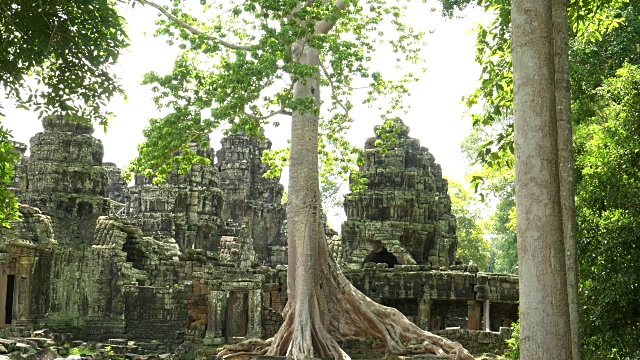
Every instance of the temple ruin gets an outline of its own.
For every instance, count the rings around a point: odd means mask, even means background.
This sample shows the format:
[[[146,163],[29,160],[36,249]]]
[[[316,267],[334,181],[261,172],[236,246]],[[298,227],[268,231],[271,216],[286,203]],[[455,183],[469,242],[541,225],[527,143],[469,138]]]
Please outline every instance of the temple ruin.
[[[52,332],[71,333],[78,339],[122,338],[217,345],[255,337],[268,338],[276,332],[282,320],[281,313],[287,300],[286,265],[286,209],[281,202],[283,189],[278,180],[262,177],[268,168],[260,161],[262,152],[272,146],[268,140],[257,140],[241,133],[223,138],[219,151],[194,145],[192,149],[212,162],[208,165],[195,165],[186,174],[170,173],[165,184],[156,185],[139,175],[131,188],[123,181],[115,164],[103,163],[103,148],[90,125],[48,117],[43,119],[44,130],[30,140],[30,157],[25,157],[26,146],[15,147],[22,153],[12,190],[19,198],[21,219],[0,231],[0,325],[4,329],[48,329]],[[421,327],[453,338],[470,348],[500,346],[506,330],[517,318],[518,280],[514,275],[481,273],[476,266],[456,262],[456,224],[445,180],[433,156],[417,140],[409,137],[409,129],[398,120],[395,142],[384,153],[376,144],[379,136],[366,140],[363,173],[369,180],[368,189],[346,195],[344,208],[347,216],[340,235],[327,228],[330,249],[347,276],[357,288],[376,301],[398,309]]]

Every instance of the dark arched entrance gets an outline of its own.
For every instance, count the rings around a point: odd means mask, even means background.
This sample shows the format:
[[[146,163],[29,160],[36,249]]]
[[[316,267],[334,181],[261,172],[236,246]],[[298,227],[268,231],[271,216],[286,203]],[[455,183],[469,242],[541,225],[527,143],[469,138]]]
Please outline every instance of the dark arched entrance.
[[[386,248],[382,248],[382,250],[377,249],[373,251],[365,258],[364,263],[370,262],[377,263],[386,263],[389,268],[393,268],[395,265],[399,264],[398,260],[393,254],[388,252]]]

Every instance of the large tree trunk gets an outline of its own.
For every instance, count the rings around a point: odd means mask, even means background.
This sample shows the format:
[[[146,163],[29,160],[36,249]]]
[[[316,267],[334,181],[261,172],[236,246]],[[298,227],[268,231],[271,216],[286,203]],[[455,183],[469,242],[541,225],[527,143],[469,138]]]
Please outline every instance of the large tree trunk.
[[[558,132],[558,156],[560,188],[560,198],[561,202],[566,264],[568,297],[570,317],[570,326],[573,360],[581,360],[581,351],[579,335],[579,318],[577,274],[576,261],[576,241],[575,190],[571,108],[569,69],[568,23],[567,0],[553,0],[553,23],[555,58],[556,113]]]
[[[512,23],[513,29],[512,50],[514,81],[515,146],[516,152],[516,206],[520,286],[520,353],[522,359],[560,359],[568,360],[572,358],[563,230],[558,161],[558,130],[556,120],[554,46],[551,0],[532,1],[526,0],[513,0],[512,5]]]
[[[274,338],[267,340],[262,348],[251,343],[250,354],[262,353],[296,359],[321,358],[346,359],[350,358],[340,348],[338,341],[373,339],[386,347],[389,354],[418,354],[425,353],[448,355],[455,359],[473,360],[472,356],[459,344],[424,331],[410,321],[398,310],[381,305],[367,298],[348,281],[329,253],[320,218],[321,205],[320,201],[318,163],[318,113],[309,111],[302,113],[296,111],[293,115],[290,153],[288,219],[288,301],[283,314],[285,321]],[[318,81],[314,77],[296,81],[294,88],[294,98],[313,97],[319,107],[320,101]],[[302,63],[311,66],[319,66],[319,55],[317,50],[300,41],[292,48],[294,56]],[[243,347],[233,346],[219,353],[230,357]]]

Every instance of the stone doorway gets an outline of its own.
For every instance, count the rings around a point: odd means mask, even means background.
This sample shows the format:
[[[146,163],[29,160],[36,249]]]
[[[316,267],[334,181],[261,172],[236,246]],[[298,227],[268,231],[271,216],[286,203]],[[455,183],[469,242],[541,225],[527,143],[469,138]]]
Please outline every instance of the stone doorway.
[[[394,267],[394,266],[399,264],[398,258],[391,253],[387,251],[387,249],[383,247],[381,250],[377,249],[373,251],[365,258],[364,263],[372,262],[375,263],[386,263],[390,269]]]
[[[228,302],[226,328],[226,334],[222,333],[230,338],[243,338],[248,334],[249,310],[249,296],[248,292],[239,292],[231,291]]]
[[[144,270],[144,265],[146,261],[146,256],[141,244],[140,239],[131,233],[127,233],[127,237],[123,246],[122,251],[126,253],[126,262],[131,263],[133,268],[140,270]]]
[[[7,275],[6,287],[5,294],[5,313],[3,325],[11,325],[14,315],[13,313],[14,309],[14,300],[15,280],[15,275]]]

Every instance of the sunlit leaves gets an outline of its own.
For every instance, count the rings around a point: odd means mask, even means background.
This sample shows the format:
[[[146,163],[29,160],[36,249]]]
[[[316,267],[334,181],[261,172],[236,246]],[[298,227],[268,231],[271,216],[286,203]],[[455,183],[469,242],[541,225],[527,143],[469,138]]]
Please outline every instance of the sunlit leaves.
[[[19,159],[19,155],[10,141],[12,137],[10,131],[1,126],[0,127],[0,226],[7,227],[9,226],[9,221],[14,220],[18,218],[18,206],[16,197],[11,193],[7,187],[11,185],[14,177],[14,167]]]
[[[485,233],[482,222],[481,209],[480,205],[477,199],[467,191],[463,185],[448,178],[449,192],[451,199],[451,211],[456,217],[456,233],[458,240],[457,256],[466,264],[473,262],[483,271],[487,271],[490,250],[488,241],[485,238]]]
[[[630,1],[626,0],[571,0],[569,8],[569,20],[576,39],[585,42],[602,41],[603,35],[607,33],[624,22],[624,18],[620,16],[620,9]]]

